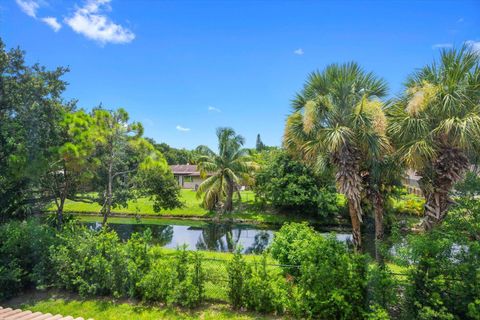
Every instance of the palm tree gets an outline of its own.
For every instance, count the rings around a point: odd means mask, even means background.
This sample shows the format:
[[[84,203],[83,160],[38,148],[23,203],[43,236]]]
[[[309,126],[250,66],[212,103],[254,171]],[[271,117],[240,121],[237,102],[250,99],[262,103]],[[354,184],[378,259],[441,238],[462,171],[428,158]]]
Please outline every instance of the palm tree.
[[[293,112],[288,118],[284,138],[285,147],[295,154],[299,155],[308,163],[320,170],[328,165],[334,166],[337,189],[347,197],[352,227],[353,244],[357,248],[361,246],[361,236],[360,227],[362,220],[362,210],[360,205],[362,193],[361,160],[380,157],[389,146],[385,133],[386,125],[386,119],[382,109],[383,104],[379,99],[387,94],[387,86],[385,81],[377,77],[372,73],[367,73],[355,63],[348,63],[343,65],[333,64],[328,66],[321,72],[315,72],[310,75],[303,89],[296,97],[293,102]]]
[[[212,150],[205,146],[201,146],[197,149],[199,153],[204,155],[198,157],[197,162],[201,174],[204,178],[208,174],[212,175],[199,185],[197,192],[197,198],[204,194],[204,206],[212,211],[219,203],[223,202],[223,210],[226,212],[231,212],[233,208],[233,193],[237,191],[242,179],[249,175],[254,167],[247,155],[247,150],[243,148],[245,140],[241,135],[237,135],[233,129],[229,128],[218,128],[216,133],[218,138],[218,154],[214,153]]]
[[[401,177],[403,172],[403,167],[399,166],[399,162],[397,158],[394,154],[388,154],[384,156],[376,159],[368,159],[363,162],[364,167],[362,173],[363,185],[365,192],[367,198],[372,205],[375,222],[375,257],[378,263],[383,263],[383,257],[379,249],[384,237],[384,214],[385,204],[390,196],[394,193],[394,186],[401,186]]]
[[[428,230],[443,220],[452,201],[449,196],[454,184],[461,179],[470,164],[469,157],[479,153],[480,125],[480,73],[479,62],[480,56],[469,47],[465,46],[459,49],[443,50],[440,55],[440,60],[431,64],[416,72],[407,80],[405,93],[398,100],[389,113],[392,120],[389,127],[389,131],[403,159],[408,166],[416,170],[421,177],[420,185],[426,199],[423,222],[423,226]]]

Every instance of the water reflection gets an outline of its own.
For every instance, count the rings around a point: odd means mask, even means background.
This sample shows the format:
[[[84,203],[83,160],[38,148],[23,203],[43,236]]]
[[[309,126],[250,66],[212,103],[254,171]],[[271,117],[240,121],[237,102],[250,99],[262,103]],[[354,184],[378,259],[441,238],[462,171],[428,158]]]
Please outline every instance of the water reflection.
[[[253,253],[257,254],[262,252],[270,245],[273,240],[276,229],[264,229],[249,225],[230,224],[220,223],[211,223],[200,226],[190,226],[170,224],[161,225],[139,224],[124,224],[110,223],[109,226],[116,231],[120,238],[125,241],[129,239],[134,232],[142,232],[149,227],[152,233],[152,242],[168,248],[176,248],[185,244],[189,250],[205,250],[214,251],[231,252],[238,248],[245,253]],[[351,238],[350,233],[336,233],[336,238],[340,241],[348,243]],[[87,226],[97,230],[101,228],[101,223],[86,223]],[[322,234],[328,234],[327,231]]]

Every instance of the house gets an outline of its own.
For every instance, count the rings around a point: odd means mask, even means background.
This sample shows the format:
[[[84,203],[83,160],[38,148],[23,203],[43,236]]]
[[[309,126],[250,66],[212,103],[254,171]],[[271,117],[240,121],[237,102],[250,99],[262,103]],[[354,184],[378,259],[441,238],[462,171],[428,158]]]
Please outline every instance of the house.
[[[206,179],[200,178],[200,173],[196,165],[185,164],[187,165],[171,165],[170,167],[173,173],[175,178],[181,187],[185,189],[191,189],[196,190],[201,183]]]
[[[416,171],[412,169],[407,169],[403,181],[404,186],[406,187],[409,193],[412,193],[417,195],[422,196],[422,192],[419,185],[419,181],[421,178],[421,176],[417,175]]]

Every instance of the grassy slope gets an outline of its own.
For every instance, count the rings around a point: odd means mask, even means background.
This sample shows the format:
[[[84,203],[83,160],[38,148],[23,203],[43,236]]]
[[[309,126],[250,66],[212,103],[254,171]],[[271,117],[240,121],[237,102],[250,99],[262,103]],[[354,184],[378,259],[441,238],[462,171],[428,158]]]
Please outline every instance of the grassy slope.
[[[252,313],[234,312],[226,305],[212,305],[199,309],[190,311],[182,309],[163,307],[157,307],[137,305],[124,302],[115,302],[110,300],[90,299],[85,300],[79,299],[48,298],[46,299],[37,300],[22,303],[17,306],[28,310],[54,314],[70,315],[74,317],[92,318],[96,320],[142,320],[165,319],[243,319],[269,319]]]
[[[141,198],[136,201],[128,201],[128,207],[117,207],[112,210],[113,213],[124,214],[160,215],[169,215],[174,216],[178,215],[185,216],[207,216],[211,214],[208,210],[203,209],[200,205],[201,203],[201,199],[197,199],[195,191],[182,189],[181,192],[181,200],[184,204],[184,207],[170,210],[163,210],[160,212],[155,212],[153,208],[153,201],[148,198]],[[67,200],[65,204],[65,212],[88,213],[98,213],[102,207],[97,203],[89,203]],[[55,206],[53,205],[48,208],[50,210],[55,210]],[[253,194],[249,197],[253,198]]]
[[[136,201],[128,201],[128,207],[117,207],[112,210],[113,213],[119,215],[138,215],[156,217],[202,218],[202,219],[215,217],[215,213],[207,210],[201,207],[202,199],[196,199],[196,191],[183,189],[181,191],[181,200],[184,204],[183,208],[179,208],[168,210],[163,210],[159,212],[155,212],[153,208],[153,201],[148,198],[141,198]],[[241,194],[241,209],[232,213],[221,217],[224,219],[230,219],[246,221],[253,221],[261,223],[282,223],[286,221],[304,221],[304,218],[260,211],[254,208],[254,202],[255,196],[252,191],[243,191]],[[89,203],[67,200],[64,208],[65,212],[78,213],[99,213],[101,206],[97,203]],[[83,221],[96,221],[94,217],[86,218],[84,216]],[[56,207],[52,204],[47,210],[51,211],[55,211]],[[140,222],[145,223],[145,218]],[[239,207],[238,202],[236,207]]]

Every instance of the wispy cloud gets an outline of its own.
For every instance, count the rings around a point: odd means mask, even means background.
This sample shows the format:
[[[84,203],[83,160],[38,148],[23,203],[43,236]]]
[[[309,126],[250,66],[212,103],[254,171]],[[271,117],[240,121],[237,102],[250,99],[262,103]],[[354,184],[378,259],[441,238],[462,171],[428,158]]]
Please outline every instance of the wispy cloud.
[[[100,43],[103,44],[109,43],[122,44],[131,42],[135,38],[135,34],[130,30],[112,21],[104,12],[112,11],[109,4],[112,0],[88,0],[83,7],[78,7],[71,17],[65,19],[65,23],[69,25],[74,31]]]
[[[480,55],[480,41],[469,40],[465,42],[466,45],[470,47],[473,51]]]
[[[299,48],[295,50],[292,52],[296,55],[300,55],[300,56],[304,54],[304,50],[301,48]]]
[[[177,125],[176,128],[178,131],[186,132],[190,131],[190,128],[186,128],[181,126],[182,125]]]
[[[440,43],[439,44],[435,44],[431,47],[434,49],[445,48],[452,48],[453,46],[453,44],[451,43]]]
[[[44,17],[46,18],[41,18],[41,22],[42,21],[52,28],[55,32],[58,32],[61,28],[62,27],[60,23],[59,23],[55,17]]]
[[[41,0],[16,0],[17,4],[23,12],[34,19],[42,21],[50,27],[57,33],[62,27],[55,17],[42,17],[44,18],[37,17],[37,12],[41,5],[41,4],[45,5],[45,1]]]
[[[464,18],[462,17],[458,19],[457,22],[457,23],[461,23],[464,22]]]
[[[212,106],[208,106],[208,111],[213,112],[220,112],[222,111],[218,108]]]
[[[31,17],[36,18],[36,14],[39,7],[40,7],[39,3],[33,0],[16,0],[16,2],[17,4],[24,13]]]

